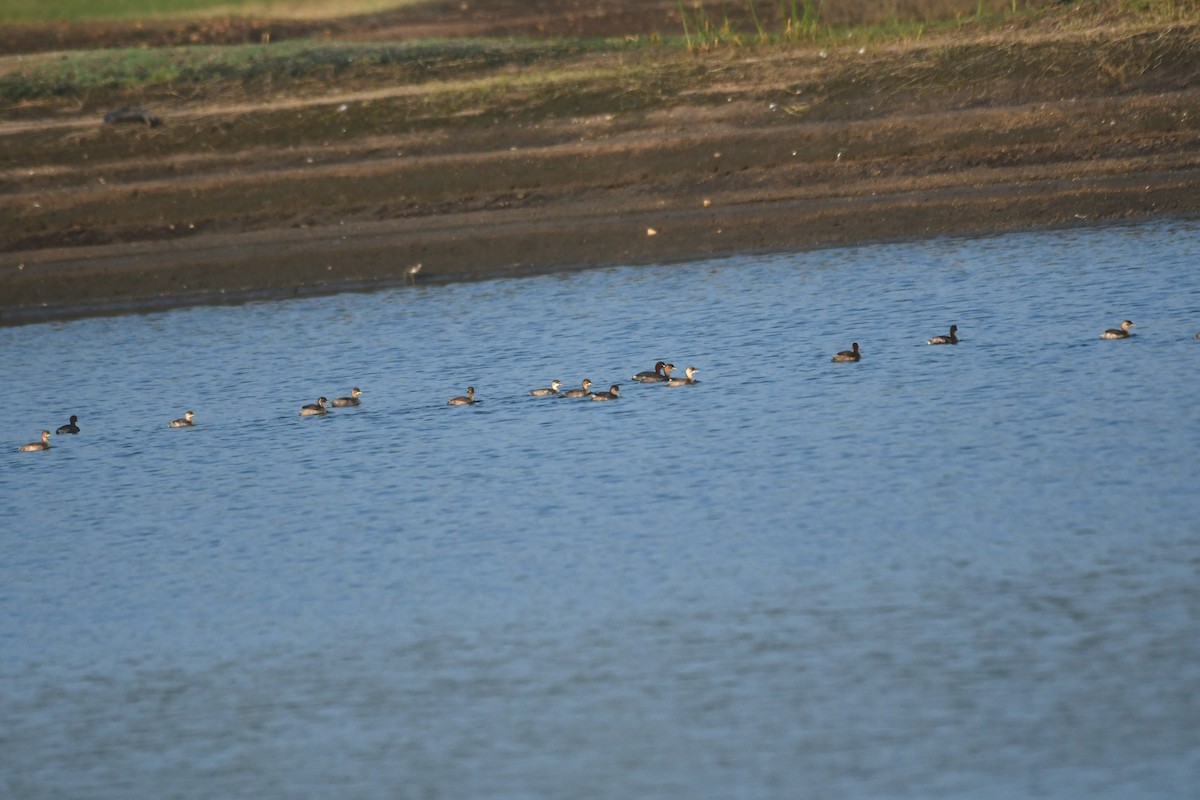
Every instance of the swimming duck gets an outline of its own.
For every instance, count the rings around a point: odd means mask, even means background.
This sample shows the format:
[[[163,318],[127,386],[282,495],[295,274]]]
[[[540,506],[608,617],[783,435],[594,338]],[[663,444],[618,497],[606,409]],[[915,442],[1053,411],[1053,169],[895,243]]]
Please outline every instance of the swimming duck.
[[[300,416],[304,416],[323,415],[328,413],[327,405],[328,401],[324,396],[317,398],[316,404],[307,404],[303,406],[300,412]]]
[[[950,328],[950,332],[949,336],[936,336],[929,339],[927,344],[934,345],[955,345],[958,343],[957,330],[958,330],[956,325],[952,325]]]
[[[851,350],[838,352],[831,360],[834,362],[858,362],[862,358],[858,342],[853,342]]]
[[[591,394],[590,389],[592,382],[588,379],[584,378],[581,385],[582,388],[576,389],[572,389],[562,393],[561,396],[567,398],[577,398],[586,397]]]
[[[343,397],[335,399],[332,404],[333,407],[340,407],[359,406],[361,403],[360,399],[361,391],[358,387],[353,387],[349,397]]]
[[[1105,339],[1120,339],[1129,338],[1133,335],[1128,329],[1135,326],[1130,320],[1124,320],[1121,324],[1120,329],[1109,329],[1102,333],[1100,338]]]
[[[49,429],[41,431],[41,441],[22,445],[18,451],[38,451],[47,450],[51,448],[49,441],[50,433]]]
[[[562,382],[556,379],[552,380],[549,387],[538,388],[529,392],[530,396],[537,397],[545,397],[557,395]]]
[[[633,380],[646,383],[665,382],[670,379],[670,374],[675,368],[674,364],[669,364],[659,360],[655,365],[653,371],[643,371],[631,376]]]
[[[619,385],[612,385],[607,392],[598,392],[591,395],[591,401],[606,401],[619,399],[619,395],[620,389]]]
[[[685,378],[672,378],[666,382],[666,386],[673,386],[694,385],[696,382],[694,375],[698,370],[693,366],[688,366],[685,370]]]
[[[56,430],[56,434],[77,434],[81,431],[77,424],[78,418],[76,415],[72,415],[68,423],[60,427]]]
[[[190,410],[185,412],[184,417],[173,420],[169,423],[169,428],[176,428],[193,427],[194,423],[193,419],[194,415],[193,411]]]
[[[452,398],[448,401],[447,405],[465,405],[477,403],[474,396],[475,391],[473,386],[469,386],[465,396],[460,396]]]

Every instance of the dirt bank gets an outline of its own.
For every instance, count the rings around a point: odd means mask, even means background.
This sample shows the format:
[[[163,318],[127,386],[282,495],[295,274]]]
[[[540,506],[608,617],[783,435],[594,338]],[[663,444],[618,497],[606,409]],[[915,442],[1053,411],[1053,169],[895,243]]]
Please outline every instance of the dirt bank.
[[[402,282],[408,266],[422,262],[422,282],[580,267],[649,263],[938,235],[1101,223],[1131,218],[1200,213],[1200,66],[1193,57],[1200,35],[1191,25],[1022,31],[879,46],[730,48],[693,56],[668,47],[570,51],[543,61],[401,82],[384,67],[262,91],[262,84],[182,86],[39,101],[8,109],[0,120],[0,318],[11,323],[79,313]],[[158,127],[102,125],[102,110],[119,103],[147,105],[164,121]]]

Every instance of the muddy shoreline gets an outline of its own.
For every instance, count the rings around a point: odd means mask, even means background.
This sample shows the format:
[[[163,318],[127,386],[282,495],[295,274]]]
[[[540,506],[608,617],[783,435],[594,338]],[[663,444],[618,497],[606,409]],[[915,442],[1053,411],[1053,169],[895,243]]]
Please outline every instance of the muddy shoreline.
[[[0,109],[0,325],[184,305],[402,285],[409,267],[421,263],[417,285],[619,265],[642,265],[953,235],[968,236],[1200,214],[1200,28],[1200,23],[1014,30],[866,47],[769,46],[690,53],[671,47],[524,49],[369,50],[395,62],[342,69],[335,78],[280,81],[274,73],[156,89],[90,91],[82,100],[54,95]],[[144,104],[164,123],[153,127],[102,125],[106,108]],[[0,79],[34,68],[17,56],[0,59]],[[546,12],[588,6],[580,0],[549,0]]]
[[[208,304],[402,286],[410,282],[405,273],[412,264],[423,264],[417,279],[421,285],[612,266],[660,264],[946,236],[979,236],[1019,230],[1095,226],[1155,217],[1193,217],[1200,214],[1200,168],[1184,172],[1131,174],[1092,180],[980,187],[962,186],[886,194],[867,192],[819,200],[778,200],[672,210],[489,211],[448,214],[432,219],[356,223],[338,228],[204,235],[173,242],[147,242],[16,252],[19,268],[0,275],[0,325]]]

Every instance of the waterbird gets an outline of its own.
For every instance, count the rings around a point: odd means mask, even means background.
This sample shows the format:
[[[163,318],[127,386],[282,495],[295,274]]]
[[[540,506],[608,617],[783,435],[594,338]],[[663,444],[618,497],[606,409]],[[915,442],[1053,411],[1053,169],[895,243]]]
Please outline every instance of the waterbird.
[[[665,382],[667,386],[671,387],[687,385],[694,385],[696,382],[694,375],[698,370],[693,366],[688,366],[685,370],[685,378],[673,378]]]
[[[332,404],[333,407],[340,407],[359,406],[361,403],[360,399],[361,391],[357,386],[351,389],[351,395],[347,397],[341,397],[334,400]]]
[[[604,391],[595,393],[591,395],[591,401],[607,401],[619,399],[620,386],[613,384],[607,392]]]
[[[1134,327],[1134,323],[1129,320],[1124,320],[1121,324],[1120,329],[1108,329],[1102,334],[1100,338],[1105,339],[1121,339],[1130,338],[1132,335],[1128,328]]]
[[[591,394],[590,389],[592,382],[586,378],[582,381],[581,388],[568,390],[560,396],[567,398],[580,398],[589,396]]]
[[[314,404],[307,404],[303,406],[300,412],[300,416],[304,416],[323,415],[329,413],[326,405],[329,401],[321,395]]]
[[[545,397],[558,395],[561,384],[560,380],[555,379],[550,382],[550,386],[548,387],[537,388],[529,392],[530,396],[537,397]]]
[[[421,263],[416,263],[416,264],[407,268],[404,272],[405,282],[411,281],[415,286],[418,273],[422,270],[423,264]]]
[[[450,405],[466,405],[476,403],[475,396],[475,390],[473,386],[467,387],[466,395],[451,398],[447,404]]]
[[[955,345],[958,343],[957,330],[958,330],[956,325],[951,325],[949,336],[936,336],[929,339],[927,344],[934,345]]]
[[[830,360],[834,362],[858,362],[862,358],[858,342],[853,342],[851,350],[839,352]]]
[[[22,445],[18,451],[38,451],[47,450],[51,448],[49,441],[50,433],[49,429],[41,431],[41,441]]]
[[[56,434],[77,434],[81,431],[77,425],[78,417],[75,415],[71,415],[69,422],[56,430]]]
[[[654,366],[654,371],[643,371],[632,376],[632,380],[646,383],[665,382],[670,379],[670,374],[675,368],[675,366],[660,360]]]
[[[169,423],[169,428],[177,428],[194,427],[195,424],[193,420],[194,416],[194,412],[190,410],[185,412],[184,417],[173,420]]]

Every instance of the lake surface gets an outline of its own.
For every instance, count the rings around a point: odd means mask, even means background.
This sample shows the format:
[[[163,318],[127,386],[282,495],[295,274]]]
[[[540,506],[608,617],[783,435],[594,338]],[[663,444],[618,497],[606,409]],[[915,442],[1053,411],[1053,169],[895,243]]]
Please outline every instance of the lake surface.
[[[874,246],[656,268],[628,268],[0,328],[6,395],[0,434],[0,796],[26,798],[1014,798],[1175,798],[1194,796],[1200,777],[1200,340],[1200,222],[1161,221],[1132,226]],[[583,377],[624,390],[615,404],[526,396],[555,377],[573,388]],[[660,358],[700,368],[698,386],[671,388],[628,381]],[[361,386],[364,405],[302,420],[300,405],[344,393]],[[77,413],[82,434],[54,437],[51,452],[15,452]],[[1129,317],[1135,338],[1102,342],[1098,334]],[[957,323],[958,347],[925,345]],[[857,340],[862,363],[829,363]],[[188,408],[197,412],[195,429],[167,429]],[[474,384],[479,405],[444,405]]]

